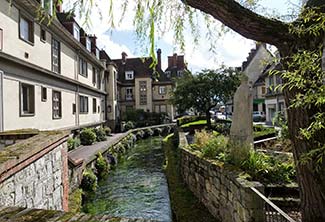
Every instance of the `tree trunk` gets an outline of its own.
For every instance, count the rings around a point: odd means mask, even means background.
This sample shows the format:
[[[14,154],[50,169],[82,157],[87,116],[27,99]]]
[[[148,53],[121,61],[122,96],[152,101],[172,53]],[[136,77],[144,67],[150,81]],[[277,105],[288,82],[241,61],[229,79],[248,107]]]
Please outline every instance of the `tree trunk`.
[[[211,117],[210,110],[206,111],[206,113],[207,127],[209,129],[211,129]]]
[[[325,221],[325,167],[323,162],[321,169],[319,171],[315,171],[315,166],[313,162],[310,162],[303,164],[299,162],[303,154],[306,154],[314,148],[311,144],[305,141],[298,137],[300,128],[305,128],[310,120],[310,116],[306,110],[298,109],[288,109],[288,126],[291,139],[293,146],[293,153],[295,161],[297,173],[297,178],[300,190],[301,208],[303,219],[304,222],[318,222]],[[286,90],[285,94],[286,102],[287,104],[294,95]]]
[[[317,147],[314,141],[308,141],[300,136],[300,129],[307,128],[310,124],[315,113],[320,111],[324,113],[324,110],[318,110],[314,107],[310,107],[309,109],[295,108],[290,108],[287,110],[288,114],[288,124],[290,139],[293,145],[293,152],[297,174],[297,179],[299,186],[300,192],[301,206],[300,206],[303,218],[303,222],[318,222],[325,221],[325,162],[324,160],[318,172],[315,168],[317,163],[313,160],[306,163],[301,163],[301,157]],[[286,105],[288,108],[298,92],[299,94],[299,89],[285,89],[284,94]],[[314,42],[315,46],[320,39],[311,38],[307,47],[309,50],[314,48],[310,42]],[[325,144],[325,132],[316,139],[322,143],[320,144]],[[295,52],[285,52],[281,51],[282,56],[290,57]],[[301,44],[299,45],[294,45],[289,49],[297,51],[297,48],[303,49]]]

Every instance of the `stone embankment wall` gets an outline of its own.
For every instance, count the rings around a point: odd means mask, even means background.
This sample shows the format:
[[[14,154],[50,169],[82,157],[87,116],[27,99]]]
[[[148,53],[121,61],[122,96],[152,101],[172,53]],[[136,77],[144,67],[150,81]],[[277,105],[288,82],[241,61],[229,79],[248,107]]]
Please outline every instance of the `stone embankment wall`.
[[[234,170],[226,169],[220,162],[204,159],[199,156],[198,153],[186,149],[187,142],[184,133],[180,132],[181,164],[181,169],[183,178],[189,188],[218,220],[225,222],[255,222],[264,221],[264,203],[256,194],[251,191],[250,187],[254,187],[263,193],[265,188],[259,182],[249,182],[239,177],[240,172]]]
[[[60,210],[68,210],[68,173],[67,146],[66,141],[69,135],[64,132],[44,132],[10,146],[0,151],[0,206],[14,206],[32,208]]]

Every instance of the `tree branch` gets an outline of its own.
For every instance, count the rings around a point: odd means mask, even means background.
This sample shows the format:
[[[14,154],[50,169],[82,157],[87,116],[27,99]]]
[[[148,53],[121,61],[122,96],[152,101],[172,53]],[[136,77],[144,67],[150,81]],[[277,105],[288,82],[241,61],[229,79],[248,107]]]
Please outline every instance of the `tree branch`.
[[[181,0],[186,4],[190,6],[206,13],[212,16],[236,32],[249,39],[255,40],[261,42],[268,43],[274,45],[278,47],[285,46],[287,42],[294,40],[294,36],[289,33],[289,25],[285,23],[278,20],[272,19],[267,18],[257,14],[250,10],[242,6],[234,0]]]

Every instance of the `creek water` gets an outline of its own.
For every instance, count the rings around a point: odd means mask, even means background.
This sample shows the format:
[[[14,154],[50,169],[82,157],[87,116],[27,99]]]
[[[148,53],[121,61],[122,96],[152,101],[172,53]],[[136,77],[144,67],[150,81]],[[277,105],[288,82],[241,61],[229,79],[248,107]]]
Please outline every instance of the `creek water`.
[[[132,149],[131,147],[121,159],[114,170],[109,173],[107,179],[100,181],[99,186],[94,194],[87,198],[83,206],[85,212],[93,214],[104,214],[117,217],[138,218],[151,219],[166,222],[171,222],[172,220],[167,180],[163,171],[164,157],[164,151],[161,144],[162,137],[154,137],[147,139],[138,141]]]

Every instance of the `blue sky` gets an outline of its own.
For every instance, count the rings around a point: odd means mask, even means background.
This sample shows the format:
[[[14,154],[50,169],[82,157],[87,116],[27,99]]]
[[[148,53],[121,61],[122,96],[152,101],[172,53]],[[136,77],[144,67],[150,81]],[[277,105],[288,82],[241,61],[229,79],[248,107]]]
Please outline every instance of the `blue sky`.
[[[215,54],[209,51],[206,39],[201,38],[199,44],[194,49],[193,44],[187,36],[186,39],[185,58],[191,70],[195,72],[205,68],[216,68],[222,64],[229,66],[240,66],[241,64],[247,58],[249,52],[255,45],[254,41],[248,40],[233,32],[229,32],[222,37],[216,40],[217,49]],[[114,30],[110,30],[107,24],[107,18],[105,10],[100,12],[103,14],[103,19],[98,19],[98,13],[93,13],[91,17],[92,24],[88,31],[90,33],[94,33],[98,38],[98,42],[100,47],[105,49],[112,59],[120,58],[123,51],[127,53],[129,57],[145,56],[142,51],[143,47],[136,44],[136,41],[134,32],[132,10],[126,13],[126,17],[120,25]],[[261,4],[266,7],[270,8],[270,13],[273,14],[272,8],[277,14],[284,15],[290,13],[290,9],[293,8],[297,9],[300,0],[261,0]],[[165,69],[167,65],[167,56],[171,55],[174,53],[182,54],[174,45],[172,33],[167,33],[156,43],[156,47],[162,49],[162,64]],[[109,7],[109,0],[98,0],[99,8],[104,9]],[[117,6],[114,10],[115,15],[119,15],[120,10]],[[190,36],[189,32],[185,35]]]

